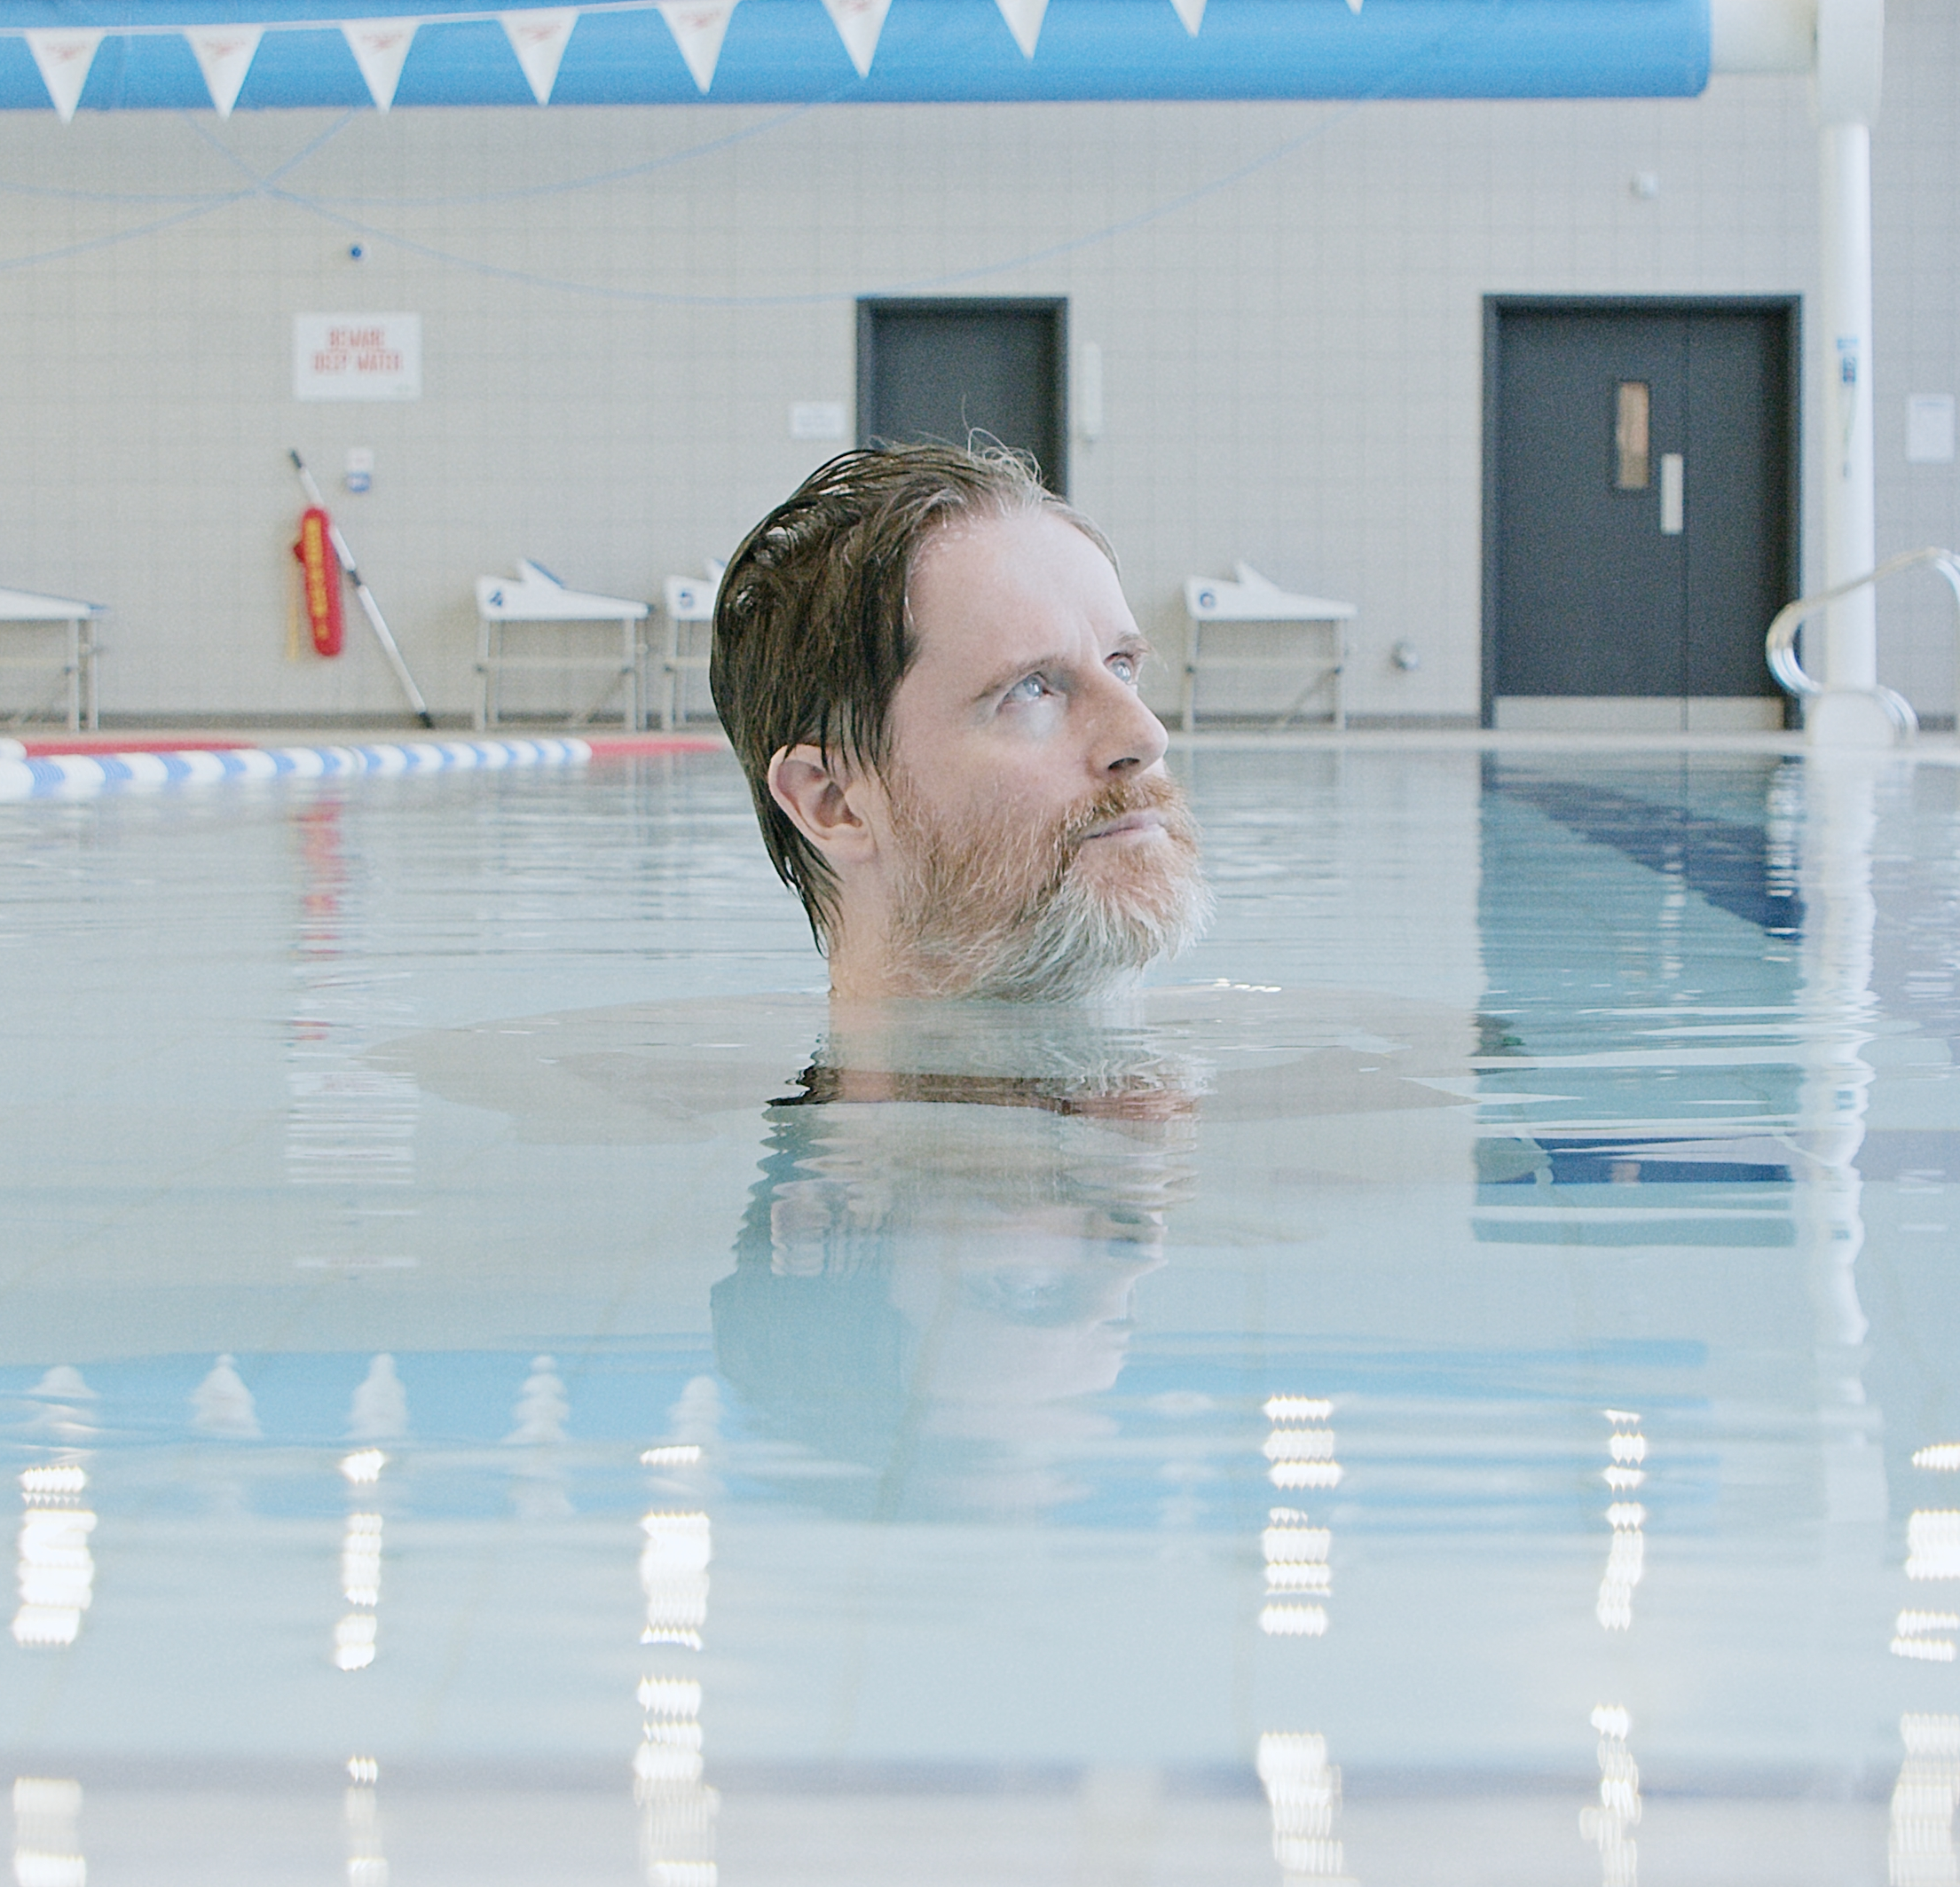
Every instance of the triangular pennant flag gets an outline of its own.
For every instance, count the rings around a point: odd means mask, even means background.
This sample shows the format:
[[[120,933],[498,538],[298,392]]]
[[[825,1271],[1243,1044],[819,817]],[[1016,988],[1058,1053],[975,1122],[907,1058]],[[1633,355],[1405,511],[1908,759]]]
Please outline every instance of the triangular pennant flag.
[[[825,6],[861,78],[868,75],[890,5],[890,0],[824,0]]]
[[[91,29],[30,29],[24,35],[54,106],[64,123],[72,121],[103,32]]]
[[[419,22],[414,18],[387,18],[342,22],[342,29],[378,111],[385,113],[390,109]]]
[[[229,117],[259,46],[263,29],[256,25],[231,28],[207,27],[186,29],[185,34],[205,80],[213,104],[222,120]]]
[[[1023,55],[1030,60],[1034,58],[1047,5],[1047,0],[996,0],[1000,11]]]
[[[657,9],[668,26],[700,91],[706,94],[711,86],[728,24],[736,0],[657,0]]]
[[[539,105],[548,103],[571,32],[579,17],[575,9],[558,8],[504,12],[500,17],[510,43]]]
[[[1172,0],[1177,11],[1188,34],[1195,38],[1200,33],[1207,0]]]

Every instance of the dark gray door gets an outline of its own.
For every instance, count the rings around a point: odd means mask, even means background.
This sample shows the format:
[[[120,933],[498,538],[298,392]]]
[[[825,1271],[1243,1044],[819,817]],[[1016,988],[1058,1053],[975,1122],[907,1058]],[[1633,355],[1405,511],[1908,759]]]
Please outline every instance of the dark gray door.
[[[964,445],[976,432],[1035,455],[1046,484],[1058,493],[1066,491],[1066,303],[1059,300],[892,299],[859,302],[858,432],[860,444],[929,440]]]
[[[1771,617],[1795,592],[1795,311],[1792,303],[1556,303],[1492,300],[1487,319],[1485,720],[1511,703],[1578,698],[1677,704],[1687,726],[1696,703],[1769,701],[1778,695],[1763,660],[1763,638]]]

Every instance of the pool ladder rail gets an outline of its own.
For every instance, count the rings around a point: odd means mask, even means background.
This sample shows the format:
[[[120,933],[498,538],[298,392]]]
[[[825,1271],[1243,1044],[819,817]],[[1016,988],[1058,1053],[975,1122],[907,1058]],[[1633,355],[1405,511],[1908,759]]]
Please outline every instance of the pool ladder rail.
[[[1784,606],[1774,617],[1766,636],[1766,657],[1775,679],[1791,696],[1806,701],[1833,694],[1855,694],[1873,700],[1892,725],[1893,743],[1901,745],[1918,733],[1918,718],[1909,703],[1895,690],[1877,683],[1869,689],[1832,689],[1807,673],[1796,653],[1796,636],[1802,623],[1835,601],[1891,576],[1924,565],[1936,569],[1946,581],[1956,602],[1956,622],[1960,622],[1960,557],[1948,548],[1927,547],[1893,557],[1866,574]]]

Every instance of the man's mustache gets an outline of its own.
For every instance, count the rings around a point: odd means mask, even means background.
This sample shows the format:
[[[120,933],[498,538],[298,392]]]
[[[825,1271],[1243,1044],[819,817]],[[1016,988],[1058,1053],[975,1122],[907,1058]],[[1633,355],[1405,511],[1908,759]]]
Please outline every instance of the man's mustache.
[[[1116,780],[1066,815],[1056,827],[1052,838],[1059,859],[1070,861],[1082,844],[1098,829],[1135,813],[1153,811],[1161,814],[1168,835],[1175,841],[1195,848],[1196,829],[1188,810],[1183,791],[1176,780],[1163,774]]]

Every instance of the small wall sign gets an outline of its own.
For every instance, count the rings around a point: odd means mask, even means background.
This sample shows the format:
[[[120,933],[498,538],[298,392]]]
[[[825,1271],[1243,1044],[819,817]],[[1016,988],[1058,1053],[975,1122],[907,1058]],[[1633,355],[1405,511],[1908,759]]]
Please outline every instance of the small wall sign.
[[[1913,394],[1908,396],[1906,421],[1906,457],[1909,463],[1931,464],[1951,464],[1956,459],[1956,400],[1952,394]]]
[[[842,402],[824,401],[798,401],[789,405],[789,434],[791,439],[822,441],[841,440],[846,436],[846,409]]]
[[[397,312],[374,314],[303,313],[294,316],[294,394],[301,401],[394,401],[420,399],[421,392],[421,336],[420,314]]]

